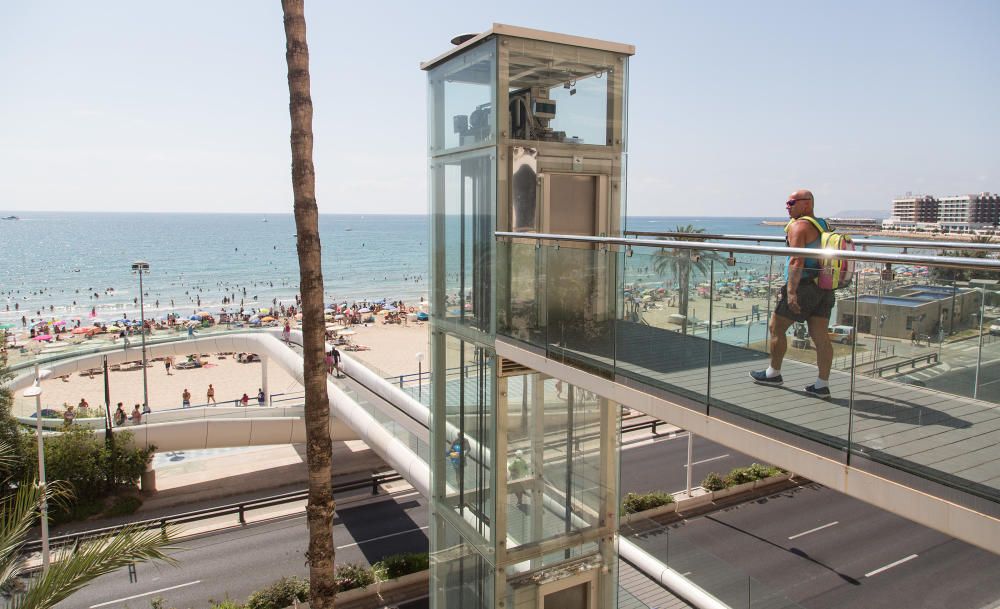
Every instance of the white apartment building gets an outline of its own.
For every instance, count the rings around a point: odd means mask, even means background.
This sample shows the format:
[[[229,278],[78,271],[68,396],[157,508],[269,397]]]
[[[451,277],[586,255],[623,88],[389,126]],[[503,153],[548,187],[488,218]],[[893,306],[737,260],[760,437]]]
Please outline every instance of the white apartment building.
[[[883,228],[890,229],[917,230],[945,230],[953,232],[964,232],[996,230],[1000,222],[1000,195],[987,192],[977,194],[953,195],[939,198],[929,195],[908,195],[892,200],[892,217],[883,222]]]

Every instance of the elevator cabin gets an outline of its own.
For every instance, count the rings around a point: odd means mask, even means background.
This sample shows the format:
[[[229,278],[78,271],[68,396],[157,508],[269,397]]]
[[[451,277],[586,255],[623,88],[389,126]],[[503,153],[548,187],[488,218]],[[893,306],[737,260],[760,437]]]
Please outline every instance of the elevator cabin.
[[[495,231],[594,236],[621,235],[625,163],[625,111],[628,59],[635,52],[633,46],[498,24],[482,34],[456,37],[453,49],[421,65],[428,73],[428,148],[431,225],[431,513],[431,602],[433,607],[483,607],[592,609],[616,606],[619,406],[604,398],[495,355],[496,336],[517,340],[521,333],[545,333],[566,356],[574,339],[592,339],[613,322],[617,254],[584,244],[494,238]]]

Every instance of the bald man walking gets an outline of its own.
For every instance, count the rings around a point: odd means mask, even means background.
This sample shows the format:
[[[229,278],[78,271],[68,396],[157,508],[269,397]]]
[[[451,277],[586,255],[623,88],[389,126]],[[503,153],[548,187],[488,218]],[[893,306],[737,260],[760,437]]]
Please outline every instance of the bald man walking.
[[[820,261],[816,258],[790,256],[786,268],[786,283],[781,289],[780,299],[770,321],[770,365],[766,370],[749,372],[755,383],[763,385],[782,385],[781,366],[787,347],[786,332],[793,322],[806,322],[816,350],[818,375],[814,384],[805,387],[806,392],[822,399],[830,399],[829,378],[832,364],[833,348],[828,333],[829,320],[835,303],[835,297],[832,289],[821,289],[816,282],[820,269]],[[809,190],[796,190],[786,202],[786,209],[790,217],[786,230],[786,242],[789,247],[820,249],[822,234],[808,218],[815,220],[828,231],[829,227],[826,220],[814,217],[814,196]]]

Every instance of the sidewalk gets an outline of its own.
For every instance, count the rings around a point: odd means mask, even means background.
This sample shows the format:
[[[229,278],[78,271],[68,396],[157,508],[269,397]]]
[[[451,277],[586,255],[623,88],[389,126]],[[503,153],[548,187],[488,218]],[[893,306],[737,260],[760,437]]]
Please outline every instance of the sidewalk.
[[[199,510],[307,489],[307,471],[304,445],[284,445],[259,448],[251,451],[194,460],[166,466],[156,469],[158,491],[151,494],[143,493],[143,504],[137,512],[125,517],[97,519],[70,523],[53,528],[49,534],[56,536],[84,530],[90,530]],[[389,467],[361,441],[333,442],[333,484],[359,480]],[[273,508],[277,510],[302,509],[296,503]],[[256,520],[266,510],[254,511]],[[276,516],[270,512],[267,517]]]

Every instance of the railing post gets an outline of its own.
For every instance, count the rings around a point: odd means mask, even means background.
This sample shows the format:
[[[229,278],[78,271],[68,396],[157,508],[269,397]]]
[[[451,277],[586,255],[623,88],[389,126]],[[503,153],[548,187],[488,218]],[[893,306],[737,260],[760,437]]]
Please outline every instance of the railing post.
[[[378,476],[373,475],[372,478],[372,495],[374,496],[378,494],[379,478]]]
[[[659,421],[655,419],[652,423],[652,434],[655,435],[657,434],[657,426]]]
[[[242,503],[239,507],[239,522],[242,526],[246,524],[245,515],[245,507]]]

